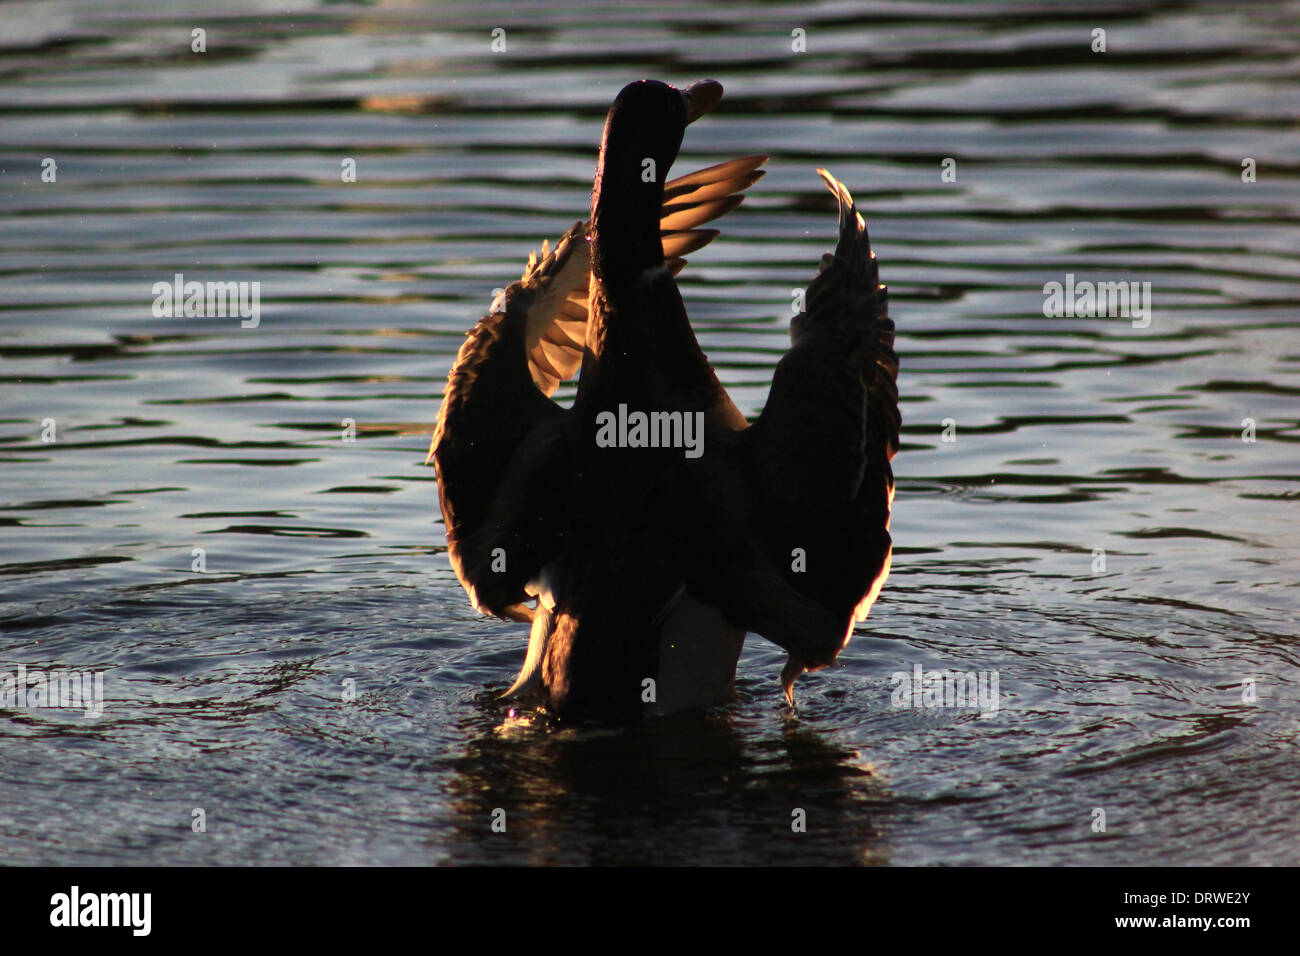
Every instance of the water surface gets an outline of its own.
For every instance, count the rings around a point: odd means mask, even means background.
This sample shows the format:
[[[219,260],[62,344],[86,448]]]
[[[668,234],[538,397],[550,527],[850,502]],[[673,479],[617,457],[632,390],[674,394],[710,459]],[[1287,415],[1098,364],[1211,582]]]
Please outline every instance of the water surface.
[[[58,666],[104,673],[105,714],[0,709],[0,861],[10,863],[1300,863],[1300,657],[1297,652],[1299,463],[1300,3],[941,4],[551,5],[545,18],[504,4],[240,3],[203,15],[179,4],[39,1],[0,5],[0,672]],[[526,629],[475,615],[448,567],[433,471],[422,464],[443,381],[464,333],[535,247],[584,215],[603,113],[621,85],[640,76],[724,82],[723,108],[687,131],[678,172],[749,152],[771,153],[768,175],[679,280],[700,339],[743,412],[757,414],[786,341],[791,299],[833,240],[834,213],[813,169],[824,164],[856,192],[889,285],[903,367],[893,577],[836,667],[800,681],[796,717],[780,705],[778,649],[751,636],[734,705],[625,730],[558,730],[512,717],[495,699],[522,661]],[[152,285],[179,272],[192,279],[261,282],[261,321],[154,317]],[[1153,321],[1043,316],[1043,285],[1066,277],[1151,282]],[[915,668],[998,672],[999,712],[892,707],[892,674]],[[207,53],[190,52],[193,28],[206,29]],[[1107,30],[1107,53],[1091,51],[1093,29]],[[956,182],[940,181],[942,159],[956,159]],[[806,31],[807,53],[791,52],[793,29]]]

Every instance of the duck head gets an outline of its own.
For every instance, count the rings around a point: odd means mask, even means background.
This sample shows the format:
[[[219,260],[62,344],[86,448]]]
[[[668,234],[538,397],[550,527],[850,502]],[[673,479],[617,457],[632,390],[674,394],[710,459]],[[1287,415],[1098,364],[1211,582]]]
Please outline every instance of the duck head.
[[[656,80],[641,80],[624,87],[607,113],[592,198],[592,267],[597,279],[604,281],[639,275],[643,270],[664,264],[660,228],[664,183],[680,147],[686,126],[716,106],[723,94],[721,83],[704,79],[682,90]]]

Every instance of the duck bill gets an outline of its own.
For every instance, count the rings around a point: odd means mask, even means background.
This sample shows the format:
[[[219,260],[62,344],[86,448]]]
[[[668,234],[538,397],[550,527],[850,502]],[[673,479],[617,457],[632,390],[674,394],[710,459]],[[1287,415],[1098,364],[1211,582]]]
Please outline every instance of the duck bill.
[[[688,125],[715,108],[723,96],[723,86],[715,80],[702,80],[692,84],[681,92],[685,105]]]

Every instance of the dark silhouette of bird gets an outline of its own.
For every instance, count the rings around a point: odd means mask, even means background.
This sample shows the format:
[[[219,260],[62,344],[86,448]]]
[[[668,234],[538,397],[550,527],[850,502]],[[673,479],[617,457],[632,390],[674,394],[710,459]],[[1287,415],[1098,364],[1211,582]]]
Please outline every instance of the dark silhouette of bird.
[[[718,235],[699,226],[736,208],[767,157],[740,158],[664,183],[688,124],[720,102],[722,86],[707,80],[682,90],[648,79],[623,88],[606,117],[589,217],[541,252],[470,333],[451,371],[431,446],[452,565],[478,610],[532,624],[526,662],[509,695],[544,705],[560,718],[620,720],[718,702],[729,694],[745,633],[758,633],[788,651],[781,682],[788,701],[798,674],[830,665],[878,594],[890,568],[891,461],[899,441],[894,330],[864,223],[846,187],[819,169],[839,205],[839,243],[823,258],[792,326],[792,346],[776,367],[767,405],[751,425],[733,404],[697,342],[674,278],[688,255]],[[560,382],[580,372],[574,406],[566,410],[550,398]]]

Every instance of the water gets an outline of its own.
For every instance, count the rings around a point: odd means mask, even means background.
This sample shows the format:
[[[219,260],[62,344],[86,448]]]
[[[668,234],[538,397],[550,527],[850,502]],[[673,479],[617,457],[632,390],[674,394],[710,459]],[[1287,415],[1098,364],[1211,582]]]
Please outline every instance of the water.
[[[1300,863],[1300,658],[1297,653],[1300,168],[1300,4],[900,4],[724,7],[554,6],[544,20],[497,6],[254,2],[211,16],[143,2],[0,5],[0,669],[61,667],[104,672],[105,714],[0,710],[0,863],[862,862],[871,863]],[[897,460],[894,575],[835,669],[801,680],[796,718],[779,704],[777,649],[750,637],[734,706],[623,730],[558,730],[511,718],[496,698],[523,659],[525,629],[474,615],[447,565],[433,473],[422,464],[444,377],[464,333],[543,237],[555,238],[585,210],[603,111],[625,81],[647,75],[680,82],[713,75],[728,87],[722,110],[688,130],[678,173],[749,151],[772,153],[768,175],[680,279],[699,337],[743,411],[757,414],[784,344],[792,289],[805,285],[833,236],[833,211],[812,169],[823,164],[852,187],[869,222],[898,323],[904,443]],[[1043,285],[1066,276],[1152,282],[1153,320],[1044,318]],[[260,281],[262,320],[154,318],[151,287],[179,272],[191,279]],[[998,672],[999,713],[891,707],[892,674],[916,667]],[[207,29],[207,53],[189,52],[192,28]],[[940,182],[942,158],[956,159],[957,182]],[[793,28],[806,30],[807,54],[790,52]],[[42,158],[57,161],[57,182],[40,182]],[[1107,29],[1107,53],[1090,50],[1095,27]],[[1242,158],[1257,160],[1257,182],[1242,182]],[[496,26],[506,29],[506,53],[489,51]],[[507,832],[490,832],[494,809],[506,810]],[[339,181],[350,156],[359,181]]]

